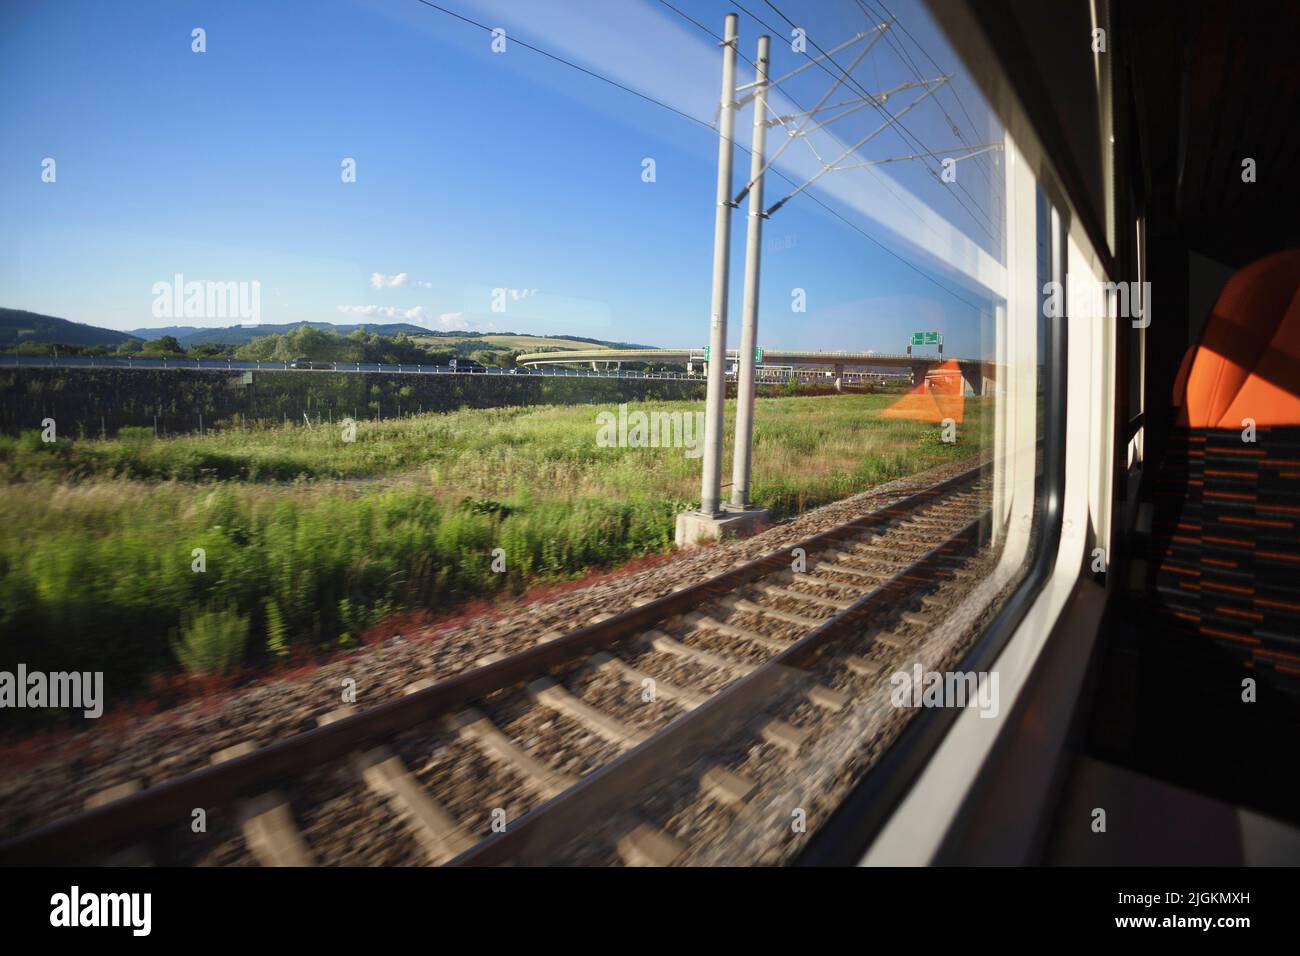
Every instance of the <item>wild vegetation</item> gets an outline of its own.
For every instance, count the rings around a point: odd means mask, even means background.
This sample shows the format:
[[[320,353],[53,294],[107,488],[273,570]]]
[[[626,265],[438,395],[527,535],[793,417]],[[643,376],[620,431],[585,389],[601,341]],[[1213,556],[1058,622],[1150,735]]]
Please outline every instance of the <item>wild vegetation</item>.
[[[217,428],[206,433],[157,440],[148,426],[124,430],[115,438],[43,442],[37,431],[0,439],[0,523],[0,665],[103,670],[119,694],[141,686],[147,675],[183,667],[195,673],[222,672],[244,663],[351,644],[384,616],[405,609],[446,609],[474,596],[505,595],[671,547],[674,515],[697,499],[700,462],[680,448],[600,447],[596,440],[600,405],[473,409],[357,423],[352,437],[338,424]],[[957,444],[943,443],[937,425],[879,418],[890,395],[760,398],[756,418],[753,498],[779,518],[981,450],[987,426],[984,404],[971,401]],[[699,402],[652,402],[636,408],[694,413]],[[505,571],[492,569],[494,548],[504,549]]]

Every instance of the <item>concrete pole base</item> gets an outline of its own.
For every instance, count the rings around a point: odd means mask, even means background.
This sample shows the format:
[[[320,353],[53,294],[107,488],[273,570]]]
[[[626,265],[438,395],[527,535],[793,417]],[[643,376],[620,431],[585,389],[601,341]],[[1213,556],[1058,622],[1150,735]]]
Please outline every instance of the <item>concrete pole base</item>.
[[[675,542],[679,548],[695,547],[703,542],[723,540],[751,535],[761,526],[770,523],[770,515],[766,509],[750,508],[733,510],[729,507],[717,516],[695,511],[690,511],[678,514],[676,519]]]

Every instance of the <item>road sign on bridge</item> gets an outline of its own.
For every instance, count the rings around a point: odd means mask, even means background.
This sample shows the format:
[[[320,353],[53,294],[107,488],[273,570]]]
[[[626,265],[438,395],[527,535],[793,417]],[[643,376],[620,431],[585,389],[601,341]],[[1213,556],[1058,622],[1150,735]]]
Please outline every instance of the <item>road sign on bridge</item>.
[[[762,364],[763,358],[763,349],[760,347],[755,347],[755,360],[756,364]],[[703,349],[703,357],[706,362],[710,359],[711,345],[705,345]]]

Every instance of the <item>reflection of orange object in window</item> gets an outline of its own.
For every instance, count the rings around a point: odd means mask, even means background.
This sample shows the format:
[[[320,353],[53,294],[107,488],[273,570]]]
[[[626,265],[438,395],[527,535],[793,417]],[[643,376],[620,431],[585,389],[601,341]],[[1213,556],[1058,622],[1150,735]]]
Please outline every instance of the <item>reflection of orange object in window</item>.
[[[1292,250],[1270,255],[1238,271],[1224,287],[1204,327],[1199,343],[1185,356],[1175,387],[1174,402],[1180,405],[1178,424],[1195,428],[1240,428],[1247,417],[1260,426],[1294,426],[1300,422],[1300,251]]]
[[[963,421],[964,403],[963,381],[957,361],[948,360],[929,369],[923,380],[912,388],[905,396],[880,414],[884,418],[939,422],[949,419],[959,423]]]

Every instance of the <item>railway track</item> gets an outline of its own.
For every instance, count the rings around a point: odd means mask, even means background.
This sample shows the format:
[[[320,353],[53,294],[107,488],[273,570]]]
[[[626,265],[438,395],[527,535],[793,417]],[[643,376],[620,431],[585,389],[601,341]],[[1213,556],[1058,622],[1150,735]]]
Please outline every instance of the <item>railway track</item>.
[[[811,744],[810,715],[835,720],[855,705],[855,686],[879,680],[912,633],[929,629],[980,575],[972,563],[987,519],[988,472],[973,468],[933,487],[697,584],[568,631],[540,635],[531,648],[435,683],[413,683],[404,696],[360,712],[341,706],[311,731],[262,747],[247,743],[213,754],[211,766],[142,790],[129,784],[88,798],[85,811],[0,843],[0,863],[69,862],[300,865],[331,863],[489,864],[568,862],[668,865],[691,857],[690,835],[728,826],[769,780],[789,771]]]

